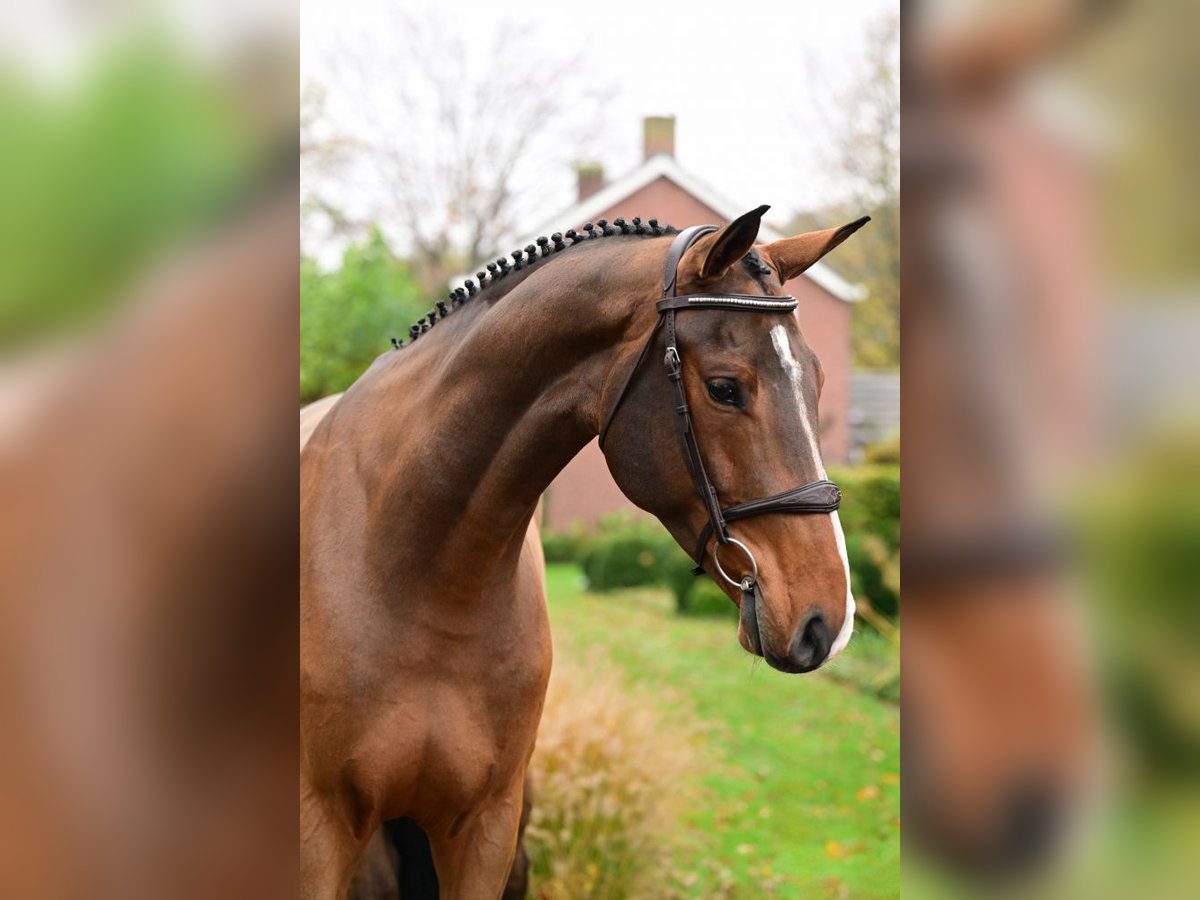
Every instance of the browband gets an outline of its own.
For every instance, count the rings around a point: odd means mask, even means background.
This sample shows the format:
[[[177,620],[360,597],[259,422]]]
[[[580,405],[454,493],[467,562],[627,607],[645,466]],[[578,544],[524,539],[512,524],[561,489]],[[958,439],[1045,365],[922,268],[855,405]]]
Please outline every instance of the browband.
[[[790,296],[776,297],[765,295],[728,294],[697,294],[666,297],[656,303],[656,310],[661,313],[668,310],[695,309],[723,309],[774,312],[790,312],[795,310],[798,304],[795,298]]]

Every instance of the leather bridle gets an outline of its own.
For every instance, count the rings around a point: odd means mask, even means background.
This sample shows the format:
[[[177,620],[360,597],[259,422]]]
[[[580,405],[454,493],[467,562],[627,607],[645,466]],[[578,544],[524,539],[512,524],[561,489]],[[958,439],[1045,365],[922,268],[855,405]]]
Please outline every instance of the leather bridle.
[[[665,368],[674,393],[676,429],[688,470],[696,490],[705,505],[708,521],[700,532],[693,558],[697,564],[693,574],[703,574],[702,566],[709,541],[714,536],[713,561],[718,573],[729,583],[746,593],[753,592],[757,584],[757,564],[749,547],[729,535],[728,523],[754,516],[773,513],[800,514],[832,513],[840,506],[841,492],[832,481],[819,480],[763,498],[721,508],[715,487],[706,472],[684,387],[681,356],[675,328],[675,314],[685,310],[719,309],[772,314],[787,314],[796,310],[797,302],[792,296],[726,293],[676,294],[677,269],[683,254],[701,237],[718,229],[714,225],[700,225],[681,230],[672,243],[664,264],[661,299],[656,304],[659,317],[635,361],[601,429],[599,440],[601,451],[610,427],[642,364],[661,330],[665,335]],[[750,572],[737,581],[726,573],[719,560],[719,546],[731,543],[743,552],[750,564]]]

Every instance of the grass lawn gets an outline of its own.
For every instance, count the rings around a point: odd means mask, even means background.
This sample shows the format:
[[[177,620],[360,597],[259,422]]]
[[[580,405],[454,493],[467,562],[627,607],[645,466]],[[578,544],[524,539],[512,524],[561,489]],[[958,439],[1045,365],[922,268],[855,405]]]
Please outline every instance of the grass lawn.
[[[597,649],[631,680],[689,697],[705,727],[713,768],[704,778],[705,803],[691,815],[690,830],[677,857],[678,864],[695,872],[694,897],[762,897],[764,882],[778,879],[777,897],[896,897],[899,891],[899,708],[825,672],[788,677],[751,658],[737,644],[733,619],[679,617],[673,611],[668,593],[655,590],[632,590],[602,595],[586,593],[574,565],[548,566],[549,606],[557,658],[580,659]],[[836,668],[857,650],[854,642],[829,668]]]

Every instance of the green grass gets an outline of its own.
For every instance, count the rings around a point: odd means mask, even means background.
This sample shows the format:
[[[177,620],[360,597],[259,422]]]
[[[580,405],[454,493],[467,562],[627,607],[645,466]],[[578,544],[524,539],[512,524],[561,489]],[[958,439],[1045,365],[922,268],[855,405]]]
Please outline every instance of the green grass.
[[[894,704],[855,687],[852,680],[822,671],[808,676],[784,676],[746,654],[736,642],[736,624],[726,619],[700,619],[675,615],[666,592],[638,589],[600,595],[584,592],[578,570],[569,564],[548,567],[549,606],[557,657],[580,659],[597,649],[631,680],[689,698],[705,729],[713,768],[704,778],[705,803],[693,813],[675,861],[691,897],[757,897],[775,884],[775,897],[896,897],[899,891],[899,710]],[[829,668],[833,670],[855,653],[857,640]]]

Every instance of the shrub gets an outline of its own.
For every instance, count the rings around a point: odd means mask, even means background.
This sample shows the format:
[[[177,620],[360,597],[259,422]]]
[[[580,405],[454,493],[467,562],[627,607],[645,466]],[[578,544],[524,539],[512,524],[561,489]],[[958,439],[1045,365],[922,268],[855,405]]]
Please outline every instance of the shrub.
[[[541,536],[543,550],[546,562],[551,563],[580,563],[587,552],[589,539],[585,530],[577,525],[566,530],[558,531],[542,531]]]
[[[693,577],[692,587],[681,601],[677,595],[677,609],[681,614],[693,616],[706,616],[725,617],[737,620],[739,613],[738,608],[721,588],[707,576]]]
[[[900,440],[898,434],[896,437],[869,445],[864,448],[863,455],[864,462],[868,464],[900,466]]]
[[[693,561],[656,520],[615,517],[603,521],[598,532],[587,541],[579,540],[584,549],[576,551],[592,591],[603,592],[623,588],[656,585],[669,589],[674,596],[677,612],[687,615],[736,615],[736,607],[711,579],[691,575]],[[845,497],[839,514],[846,534],[853,592],[882,616],[894,621],[899,615],[900,479],[898,466],[874,465],[842,469],[830,475],[842,487]],[[554,545],[554,553],[568,553],[569,541]]]
[[[346,389],[376,357],[389,348],[389,335],[402,335],[409,324],[425,312],[426,303],[406,264],[395,257],[377,229],[365,242],[346,248],[340,269],[325,273],[312,260],[302,259],[300,278],[300,399],[303,403]]]
[[[900,698],[900,655],[898,646],[886,637],[871,629],[859,629],[852,640],[850,651],[840,655],[825,669],[827,677],[851,685],[861,692],[875,696],[889,703],[898,703]]]
[[[702,731],[688,710],[675,701],[668,707],[677,710],[665,719],[660,691],[627,684],[607,665],[592,659],[583,665],[559,658],[555,663],[532,764],[533,803],[525,840],[530,859],[531,897],[564,900],[586,897],[627,898],[664,897],[662,878],[676,837],[687,832],[687,815],[694,805],[701,766],[698,752]]]
[[[603,592],[630,587],[661,586],[671,591],[678,613],[690,615],[719,615],[736,609],[725,594],[708,577],[692,575],[694,563],[659,522],[654,520],[614,517],[602,521],[599,532],[590,538],[582,555],[582,566],[592,591]]]
[[[843,489],[844,499],[839,513],[847,541],[847,555],[850,563],[852,588],[856,597],[890,620],[895,621],[899,615],[900,479],[898,466],[872,465],[840,470],[830,475]]]
[[[900,548],[900,475],[898,466],[862,466],[831,471],[830,477],[842,488],[844,497],[839,516],[848,538],[852,535],[874,534],[881,537],[890,553]]]
[[[668,584],[670,567],[678,564],[678,556],[686,556],[662,526],[652,519],[608,518],[601,525],[601,529],[588,543],[588,548],[583,555],[582,566],[592,591],[603,592],[629,587]]]
[[[899,615],[899,595],[892,585],[889,570],[895,560],[888,552],[882,540],[876,534],[847,534],[847,555],[850,563],[852,589],[856,597],[869,603],[876,612],[894,621]]]
[[[0,88],[0,156],[0,352],[11,353],[20,343],[91,325],[136,289],[140,298],[146,291],[145,272],[156,270],[163,254],[211,232],[226,234],[233,214],[243,215],[250,187],[260,185],[266,165],[277,158],[279,129],[264,119],[251,126],[246,117],[248,106],[192,54],[180,53],[163,28],[134,28],[115,41],[89,65],[87,79],[66,79],[54,88],[5,65]],[[159,273],[154,283],[161,294],[169,283]],[[292,337],[281,332],[273,338],[282,342]]]
[[[665,563],[663,574],[663,586],[670,590],[674,598],[677,611],[682,614],[688,614],[691,594],[701,583],[712,583],[707,577],[693,575],[694,562],[687,554],[680,550]]]

